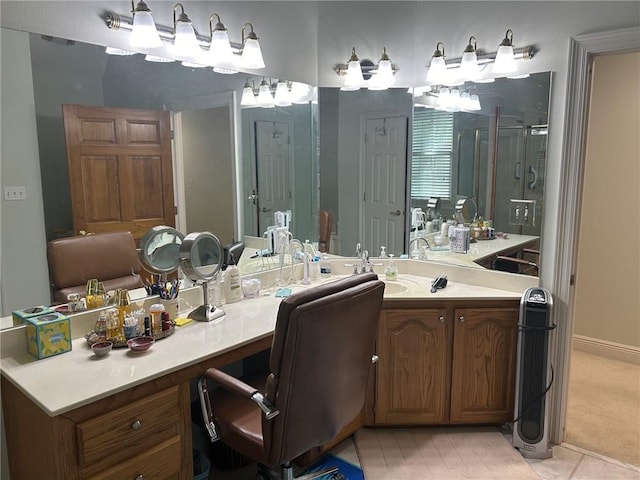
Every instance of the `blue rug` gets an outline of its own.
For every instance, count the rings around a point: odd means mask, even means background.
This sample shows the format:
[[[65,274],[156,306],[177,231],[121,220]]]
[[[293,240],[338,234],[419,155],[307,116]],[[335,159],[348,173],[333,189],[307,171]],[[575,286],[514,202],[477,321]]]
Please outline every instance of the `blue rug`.
[[[331,467],[338,467],[338,473],[344,477],[344,480],[364,480],[364,474],[360,468],[352,464],[333,455],[329,454],[324,456],[304,472],[305,474],[310,473]],[[337,474],[331,474],[320,477],[315,480],[333,480],[333,475]]]

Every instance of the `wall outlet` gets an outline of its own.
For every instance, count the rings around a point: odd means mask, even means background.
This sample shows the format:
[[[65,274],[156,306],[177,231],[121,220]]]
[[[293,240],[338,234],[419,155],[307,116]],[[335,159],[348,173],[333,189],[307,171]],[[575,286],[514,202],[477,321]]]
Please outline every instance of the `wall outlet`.
[[[536,204],[536,200],[530,200],[510,199],[509,218],[509,223],[512,225],[535,226]]]
[[[4,186],[4,200],[10,201],[17,200],[26,200],[26,190],[25,186]]]

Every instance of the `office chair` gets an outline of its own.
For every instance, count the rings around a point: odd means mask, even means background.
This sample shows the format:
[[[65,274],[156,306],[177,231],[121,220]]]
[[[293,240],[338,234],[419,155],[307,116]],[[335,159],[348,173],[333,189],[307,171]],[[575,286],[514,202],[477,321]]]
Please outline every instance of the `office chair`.
[[[319,214],[319,237],[318,248],[320,252],[325,253],[329,253],[330,242],[332,226],[332,216],[329,212],[325,210],[321,210]]]
[[[292,460],[314,447],[322,445],[335,437],[343,427],[353,420],[362,410],[371,366],[384,286],[375,274],[361,274],[332,282],[291,295],[280,303],[269,361],[269,372],[263,392],[215,368],[208,369],[198,382],[203,417],[212,442],[221,437],[225,444],[258,463],[257,478],[293,480]],[[206,378],[219,382],[222,387],[208,395]],[[325,471],[299,477],[305,479],[329,473]]]
[[[119,288],[134,289],[143,287],[144,283],[140,277],[141,266],[133,235],[127,231],[118,231],[74,236],[49,241],[47,247],[48,260],[51,282],[52,298],[54,302],[67,302],[67,294],[74,293],[84,295],[87,281],[94,278],[102,282],[107,291]]]
[[[539,276],[539,265],[538,263],[539,251],[531,249],[524,249],[520,252],[524,257],[496,256],[492,263],[492,269],[496,270],[535,276]],[[535,257],[535,262],[531,257]]]

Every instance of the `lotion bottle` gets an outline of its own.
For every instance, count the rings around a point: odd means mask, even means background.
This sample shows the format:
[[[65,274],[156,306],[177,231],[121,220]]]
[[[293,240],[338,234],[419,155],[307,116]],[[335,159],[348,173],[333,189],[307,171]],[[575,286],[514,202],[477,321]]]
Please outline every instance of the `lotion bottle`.
[[[229,264],[225,272],[224,279],[224,293],[225,301],[227,304],[236,302],[242,299],[242,294],[239,269],[235,265],[233,255],[230,255]]]

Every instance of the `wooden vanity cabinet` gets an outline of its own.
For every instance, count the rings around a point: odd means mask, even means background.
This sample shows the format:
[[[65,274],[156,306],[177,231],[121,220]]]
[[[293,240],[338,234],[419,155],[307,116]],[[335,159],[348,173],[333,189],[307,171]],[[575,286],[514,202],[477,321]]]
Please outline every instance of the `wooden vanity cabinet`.
[[[193,480],[189,384],[185,383],[155,390],[153,383],[134,388],[51,418],[2,376],[3,411],[7,430],[7,439],[10,449],[12,478],[44,478],[66,480],[119,480],[143,478],[147,480]]]
[[[373,425],[424,425],[501,423],[512,419],[514,405],[518,310],[519,301],[443,302],[424,309],[425,303],[418,303],[383,307],[378,330],[376,377]]]

